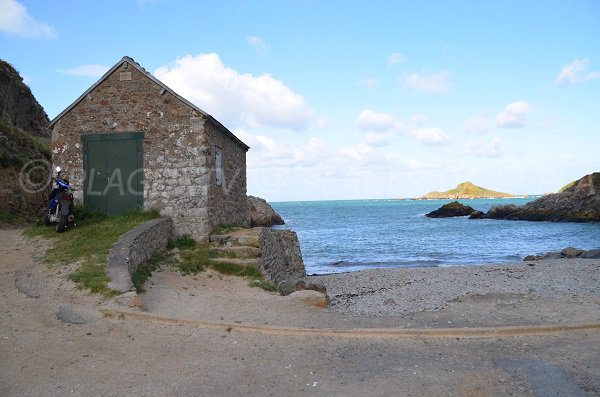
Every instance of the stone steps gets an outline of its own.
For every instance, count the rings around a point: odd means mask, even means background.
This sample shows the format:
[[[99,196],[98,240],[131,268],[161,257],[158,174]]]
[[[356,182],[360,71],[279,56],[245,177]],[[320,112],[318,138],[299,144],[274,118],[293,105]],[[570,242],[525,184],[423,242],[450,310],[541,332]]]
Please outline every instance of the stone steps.
[[[224,262],[236,264],[242,266],[251,266],[258,267],[260,262],[261,253],[260,242],[260,234],[263,228],[254,228],[250,229],[238,229],[222,234],[213,234],[209,236],[209,242],[212,247],[211,250],[220,254],[222,256],[211,259],[218,262]]]
[[[261,256],[261,249],[253,246],[239,245],[241,246],[221,246],[212,248],[212,250],[228,255],[234,258],[246,259],[249,258],[257,258]]]
[[[214,234],[209,236],[209,241],[211,245],[216,246],[248,246],[258,248],[260,248],[260,230],[255,230],[261,228],[251,229],[239,230],[234,232],[223,234]]]
[[[228,258],[224,257],[222,258],[211,258],[212,261],[217,262],[226,263],[230,263],[235,264],[241,266],[249,266],[258,267],[260,258],[249,258],[245,259],[235,258]]]

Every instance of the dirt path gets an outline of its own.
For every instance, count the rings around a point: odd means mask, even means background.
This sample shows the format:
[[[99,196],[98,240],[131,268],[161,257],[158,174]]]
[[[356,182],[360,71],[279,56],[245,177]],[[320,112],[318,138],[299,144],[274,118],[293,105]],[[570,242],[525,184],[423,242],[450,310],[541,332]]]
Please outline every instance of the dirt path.
[[[350,338],[333,335],[282,335],[240,331],[233,327],[205,327],[182,323],[178,325],[119,316],[105,317],[99,311],[111,306],[95,297],[74,289],[61,273],[36,264],[35,259],[44,249],[44,242],[35,242],[20,236],[20,230],[0,228],[0,395],[74,396],[217,396],[296,396],[305,395],[338,396],[592,396],[600,395],[600,332],[593,330],[529,336],[489,336],[485,338],[431,337]],[[160,315],[237,324],[300,325],[317,328],[343,322],[353,325],[382,325],[384,320],[346,316],[303,307],[274,295],[225,279],[205,280],[180,277],[164,271],[153,278],[156,293],[143,297],[148,307]],[[181,288],[165,289],[159,281],[164,275]],[[203,305],[193,298],[214,297]],[[223,289],[206,293],[220,283]],[[170,307],[163,302],[180,302]]]

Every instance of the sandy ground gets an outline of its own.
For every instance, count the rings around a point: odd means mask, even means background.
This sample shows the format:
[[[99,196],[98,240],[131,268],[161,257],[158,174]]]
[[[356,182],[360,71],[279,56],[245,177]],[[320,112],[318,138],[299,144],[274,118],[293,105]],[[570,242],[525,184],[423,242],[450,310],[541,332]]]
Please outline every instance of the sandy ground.
[[[308,307],[295,300],[247,286],[245,280],[208,273],[184,277],[169,269],[155,273],[142,297],[143,311],[122,308],[76,289],[64,277],[64,269],[52,269],[36,263],[45,248],[45,242],[22,237],[18,229],[0,229],[0,396],[171,396],[281,396],[317,395],[327,396],[600,396],[599,262],[537,264],[477,268],[478,275],[468,274],[471,268],[432,269],[319,277],[328,287],[334,305],[324,310]],[[500,327],[525,325],[513,332],[494,334],[494,328],[483,337],[472,337],[464,327]],[[585,324],[592,325],[578,331],[562,331],[558,326],[535,333],[536,325]],[[438,334],[395,334],[388,331],[438,328]]]

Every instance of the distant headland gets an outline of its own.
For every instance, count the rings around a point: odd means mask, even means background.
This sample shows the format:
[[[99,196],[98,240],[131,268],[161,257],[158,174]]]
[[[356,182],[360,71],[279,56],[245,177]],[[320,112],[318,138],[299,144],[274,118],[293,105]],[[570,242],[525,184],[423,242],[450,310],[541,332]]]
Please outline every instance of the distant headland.
[[[456,188],[443,192],[430,192],[420,198],[421,199],[464,199],[487,198],[497,198],[516,197],[516,195],[512,194],[494,191],[475,185],[469,181],[458,184]]]

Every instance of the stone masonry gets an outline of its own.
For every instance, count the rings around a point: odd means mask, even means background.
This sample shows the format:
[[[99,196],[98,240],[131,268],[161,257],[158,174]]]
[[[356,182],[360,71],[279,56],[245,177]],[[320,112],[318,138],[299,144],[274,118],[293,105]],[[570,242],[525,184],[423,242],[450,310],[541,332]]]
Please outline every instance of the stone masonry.
[[[259,267],[266,277],[277,286],[283,282],[290,280],[294,283],[306,280],[306,272],[302,257],[298,238],[295,232],[288,230],[276,230],[268,228],[263,228],[260,235],[261,258]]]
[[[140,265],[148,260],[156,253],[162,251],[167,247],[168,241],[172,238],[173,230],[173,221],[169,218],[160,218],[143,223],[122,236],[119,240],[111,249],[108,260],[107,272],[110,279],[109,288],[117,290],[121,292],[127,292],[133,288],[133,283],[130,276],[135,272]]]
[[[124,57],[104,76],[51,122],[53,163],[64,168],[72,184],[76,189],[76,200],[83,201],[83,145],[81,137],[85,134],[117,134],[131,132],[143,132],[143,209],[158,209],[162,215],[173,217],[176,234],[189,234],[200,241],[207,242],[210,231],[221,224],[238,224],[247,227],[246,206],[246,152],[249,148],[215,119],[171,90],[128,57]],[[216,182],[216,154],[219,149],[222,154],[222,172],[221,185]]]

